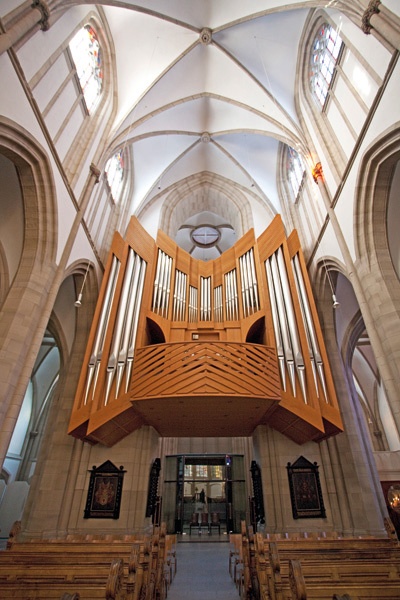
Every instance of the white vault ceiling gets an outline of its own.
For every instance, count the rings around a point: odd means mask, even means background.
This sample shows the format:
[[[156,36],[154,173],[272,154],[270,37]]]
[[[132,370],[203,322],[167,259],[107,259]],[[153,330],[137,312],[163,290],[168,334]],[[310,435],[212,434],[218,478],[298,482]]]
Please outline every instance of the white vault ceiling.
[[[180,222],[176,217],[163,227],[172,238],[179,234],[183,248],[191,244],[189,239],[184,240],[182,225],[196,222],[196,215],[210,213],[227,224],[226,211],[219,213],[214,197],[212,209],[200,199],[208,195],[197,194],[195,203],[190,192],[192,182],[198,183],[207,173],[207,189],[218,181],[220,202],[228,202],[232,189],[241,194],[245,203],[260,206],[272,218],[281,208],[277,185],[277,164],[280,141],[306,153],[306,145],[295,110],[295,90],[299,43],[308,13],[307,2],[293,2],[288,10],[283,0],[167,0],[139,2],[123,2],[116,6],[102,6],[114,42],[118,105],[109,150],[110,154],[122,146],[129,149],[133,170],[132,213],[142,219],[156,206],[161,216],[172,191],[187,187],[187,194],[180,192],[180,203],[190,204]],[[215,257],[215,250],[201,254],[205,260]],[[236,235],[240,237],[245,231],[238,231],[231,220]]]

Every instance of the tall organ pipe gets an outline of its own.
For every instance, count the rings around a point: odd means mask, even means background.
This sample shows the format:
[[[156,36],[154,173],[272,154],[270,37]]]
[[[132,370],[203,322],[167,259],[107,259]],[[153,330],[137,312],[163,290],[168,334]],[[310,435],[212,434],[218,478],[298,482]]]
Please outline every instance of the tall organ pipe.
[[[282,248],[277,249],[277,261],[283,293],[283,298],[285,310],[287,316],[290,335],[292,342],[295,363],[303,396],[304,401],[307,405],[307,400],[305,374],[305,367],[300,344],[292,299],[285,262],[283,255]]]
[[[131,377],[134,355],[135,345],[136,341],[141,304],[143,293],[145,278],[147,263],[142,259],[140,259],[140,271],[136,294],[134,291],[134,308],[132,318],[131,327],[129,332],[129,336],[127,358],[127,364],[125,386],[125,392],[128,391],[129,384]]]
[[[323,390],[326,402],[328,402],[323,362],[321,357],[313,320],[310,307],[299,260],[297,253],[293,259],[294,272],[303,314],[304,323],[310,346],[310,351],[316,389],[318,396],[318,388],[317,379],[315,371],[315,365],[317,366],[318,372]]]
[[[271,271],[277,305],[277,310],[282,336],[283,346],[286,363],[292,387],[293,395],[296,396],[295,374],[293,353],[289,331],[282,290],[279,276],[279,272],[275,253],[270,257]]]
[[[132,248],[130,248],[123,283],[121,294],[118,307],[118,311],[116,321],[114,328],[113,338],[107,365],[106,386],[104,405],[107,405],[111,388],[115,373],[121,341],[126,325],[128,313],[127,309],[130,292],[132,287],[135,258],[135,254]]]
[[[124,326],[123,338],[119,349],[117,365],[117,375],[115,393],[115,399],[118,395],[121,383],[127,362],[128,347],[132,324],[132,320],[134,308],[137,297],[138,280],[141,267],[141,258],[135,253],[134,261],[133,274],[131,280],[131,284],[129,292],[129,297],[126,315],[126,322]]]
[[[156,271],[154,282],[153,303],[153,311],[157,313],[158,301],[158,296],[160,284],[161,270],[161,266],[163,255],[162,251],[159,248],[158,253]]]
[[[254,251],[252,248],[249,254],[250,254],[250,264],[252,275],[253,282],[253,286],[255,298],[255,304],[257,312],[260,308],[259,301],[258,289],[257,276],[255,266],[254,255]]]
[[[270,259],[268,259],[265,263],[266,272],[269,292],[274,330],[276,342],[277,353],[279,364],[283,388],[286,392],[286,380],[285,359],[282,336],[277,307],[277,303],[274,283],[272,275]]]
[[[92,353],[89,361],[84,400],[84,405],[87,404],[88,397],[91,384],[94,376],[92,396],[93,398],[96,388],[99,368],[100,366],[105,337],[111,311],[111,308],[115,292],[118,275],[120,267],[120,262],[114,254],[112,261],[103,304],[95,336]]]

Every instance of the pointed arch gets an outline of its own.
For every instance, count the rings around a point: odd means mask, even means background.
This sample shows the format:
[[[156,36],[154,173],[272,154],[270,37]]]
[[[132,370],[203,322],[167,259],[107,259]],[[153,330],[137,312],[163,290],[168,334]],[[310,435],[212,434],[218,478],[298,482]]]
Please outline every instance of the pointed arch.
[[[390,188],[395,166],[400,160],[400,127],[396,126],[387,131],[371,145],[364,155],[359,168],[356,188],[357,194],[355,201],[355,239],[357,258],[368,257],[370,266],[374,255],[383,270],[389,268],[389,262],[392,263],[389,253],[386,217],[388,206]]]
[[[25,264],[29,253],[29,262],[32,263],[32,259],[40,262],[55,261],[58,229],[55,189],[51,166],[47,154],[34,137],[19,125],[0,115],[0,152],[13,162],[18,173],[22,191],[25,216],[24,239],[24,246],[22,260]]]
[[[213,210],[232,224],[239,238],[253,226],[250,204],[246,196],[242,193],[227,180],[219,176],[205,172],[183,180],[168,196],[161,209],[160,222],[160,228],[171,237],[175,237],[177,229],[177,223],[184,221],[198,212],[195,206],[199,206],[192,201],[198,192],[204,193],[204,188],[208,186],[211,196],[208,208],[202,203],[202,210]],[[175,216],[179,210],[179,219]]]

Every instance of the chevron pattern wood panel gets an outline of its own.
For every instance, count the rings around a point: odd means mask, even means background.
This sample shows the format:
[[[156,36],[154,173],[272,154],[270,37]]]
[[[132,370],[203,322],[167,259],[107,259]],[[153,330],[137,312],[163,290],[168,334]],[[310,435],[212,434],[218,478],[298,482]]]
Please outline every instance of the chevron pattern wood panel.
[[[226,342],[206,343],[186,342],[188,343],[159,344],[138,349],[135,359],[130,394],[132,400],[161,397],[186,396],[234,396],[253,397],[280,400],[280,383],[275,349],[255,344],[230,343]]]

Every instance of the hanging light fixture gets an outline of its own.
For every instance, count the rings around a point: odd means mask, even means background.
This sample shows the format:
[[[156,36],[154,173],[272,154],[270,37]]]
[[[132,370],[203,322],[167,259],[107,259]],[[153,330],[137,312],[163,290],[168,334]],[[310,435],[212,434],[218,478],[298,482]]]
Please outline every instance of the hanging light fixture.
[[[74,304],[75,307],[79,308],[81,305],[83,291],[88,273],[90,267],[90,263],[88,262],[86,270],[82,284],[81,289],[78,295],[78,297]]]
[[[332,300],[333,304],[332,305],[334,309],[338,308],[340,305],[339,301],[338,301],[334,292],[332,281],[324,258],[323,257],[323,262],[331,290],[332,296]]]

